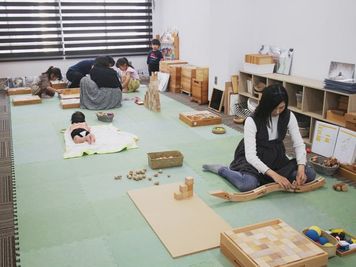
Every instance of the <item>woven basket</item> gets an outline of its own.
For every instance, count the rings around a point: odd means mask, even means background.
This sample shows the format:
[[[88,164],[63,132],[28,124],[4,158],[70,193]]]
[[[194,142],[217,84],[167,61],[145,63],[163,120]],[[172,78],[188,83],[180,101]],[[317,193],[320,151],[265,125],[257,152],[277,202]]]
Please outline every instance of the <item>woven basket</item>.
[[[114,113],[108,112],[97,112],[96,115],[98,120],[104,122],[112,122],[114,117]]]
[[[311,159],[308,160],[311,165],[312,165],[316,172],[320,173],[321,174],[329,175],[330,176],[335,174],[335,173],[339,168],[339,163],[337,166],[333,167],[328,167],[323,165],[323,161],[327,158],[320,156],[318,156],[316,161],[311,161]]]
[[[327,238],[328,240],[333,246],[327,246],[321,245],[321,244],[310,239],[310,240],[320,248],[324,250],[328,255],[329,258],[336,256],[336,252],[338,243],[337,239],[332,236],[324,231],[322,229],[321,232],[321,236]],[[304,235],[308,229],[304,229],[303,231]]]
[[[148,159],[148,163],[152,170],[153,169],[159,169],[173,167],[182,166],[183,162],[183,156],[181,152],[179,151],[164,151],[160,152],[153,152],[147,153]]]

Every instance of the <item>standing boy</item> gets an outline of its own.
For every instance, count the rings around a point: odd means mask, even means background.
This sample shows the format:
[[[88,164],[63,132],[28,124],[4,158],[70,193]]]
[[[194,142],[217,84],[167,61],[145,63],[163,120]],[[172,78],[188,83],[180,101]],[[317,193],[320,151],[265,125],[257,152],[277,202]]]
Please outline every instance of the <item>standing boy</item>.
[[[148,55],[147,60],[148,68],[150,77],[152,74],[152,72],[156,72],[159,71],[159,63],[160,61],[163,57],[161,51],[159,50],[161,45],[160,41],[158,39],[154,39],[151,41],[151,45],[152,49]]]

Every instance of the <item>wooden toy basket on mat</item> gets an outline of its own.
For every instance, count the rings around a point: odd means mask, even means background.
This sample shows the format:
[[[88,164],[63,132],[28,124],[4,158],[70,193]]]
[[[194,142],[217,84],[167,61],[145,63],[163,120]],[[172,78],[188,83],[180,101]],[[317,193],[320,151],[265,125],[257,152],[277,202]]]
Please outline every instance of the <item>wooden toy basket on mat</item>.
[[[330,258],[336,256],[337,245],[338,243],[337,239],[335,238],[331,235],[322,230],[321,231],[321,236],[327,238],[330,244],[331,242],[332,246],[328,246],[322,245],[319,243],[312,240],[311,241],[316,244],[316,245],[322,249],[328,254],[328,258]],[[304,235],[306,233],[308,229],[304,229],[303,231]]]
[[[153,169],[157,169],[173,167],[182,166],[183,162],[183,156],[181,152],[179,151],[164,151],[160,152],[153,152],[147,153],[149,166]]]

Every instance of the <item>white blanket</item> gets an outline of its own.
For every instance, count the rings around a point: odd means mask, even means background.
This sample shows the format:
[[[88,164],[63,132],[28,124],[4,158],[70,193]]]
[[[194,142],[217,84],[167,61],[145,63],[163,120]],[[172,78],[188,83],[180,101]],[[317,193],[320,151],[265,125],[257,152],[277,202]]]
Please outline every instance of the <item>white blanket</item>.
[[[96,142],[93,144],[84,143],[80,144],[75,144],[72,138],[68,129],[64,132],[65,146],[64,158],[66,159],[75,157],[79,157],[84,155],[112,153],[118,152],[127,149],[137,148],[136,142],[138,139],[138,137],[130,133],[120,131],[111,124],[109,125],[91,126],[91,132],[96,136]]]

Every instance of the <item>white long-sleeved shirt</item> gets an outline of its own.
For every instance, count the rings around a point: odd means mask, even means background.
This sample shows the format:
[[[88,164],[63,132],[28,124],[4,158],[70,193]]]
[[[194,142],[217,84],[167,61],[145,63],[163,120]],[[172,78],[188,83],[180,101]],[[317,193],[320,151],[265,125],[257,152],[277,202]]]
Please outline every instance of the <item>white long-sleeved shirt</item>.
[[[263,163],[257,155],[256,142],[256,137],[257,129],[256,125],[254,121],[251,117],[248,117],[245,122],[244,129],[244,134],[245,156],[247,161],[261,173],[265,174],[269,168],[267,165]],[[290,111],[290,119],[288,125],[288,129],[292,139],[293,147],[295,151],[297,164],[306,164],[306,156],[305,145],[301,136],[296,118],[294,114]],[[272,116],[272,120],[269,127],[267,127],[269,141],[274,140],[278,138],[278,128],[277,130],[279,115],[277,116]]]

